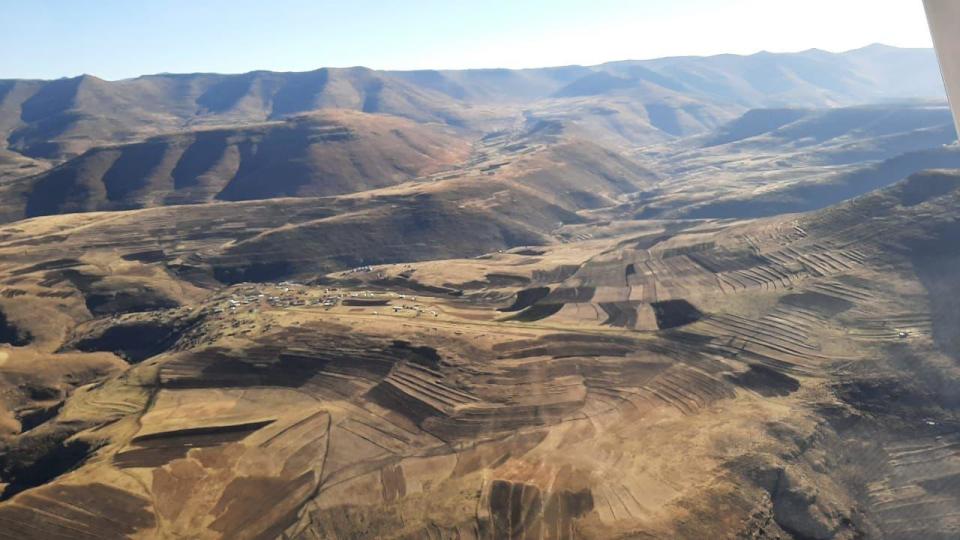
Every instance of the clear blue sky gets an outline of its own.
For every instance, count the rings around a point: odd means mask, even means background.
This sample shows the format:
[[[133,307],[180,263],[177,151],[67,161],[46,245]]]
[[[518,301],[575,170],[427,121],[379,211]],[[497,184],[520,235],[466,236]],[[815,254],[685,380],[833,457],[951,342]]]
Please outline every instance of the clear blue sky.
[[[517,67],[599,63],[612,60],[649,58],[673,55],[796,51],[816,47],[837,52],[877,42],[900,46],[924,47],[931,46],[920,0],[409,0],[403,1],[357,0],[0,0],[0,78],[53,78],[89,73],[110,80],[160,72],[244,72],[257,69],[304,71],[326,66],[365,66],[382,69]]]

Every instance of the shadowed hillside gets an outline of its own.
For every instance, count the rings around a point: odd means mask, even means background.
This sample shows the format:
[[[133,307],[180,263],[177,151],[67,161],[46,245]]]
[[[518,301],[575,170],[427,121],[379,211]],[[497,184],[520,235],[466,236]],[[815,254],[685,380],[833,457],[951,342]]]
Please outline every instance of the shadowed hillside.
[[[811,155],[806,162],[836,165],[866,161],[889,155],[939,146],[954,141],[956,137],[949,108],[941,105],[888,104],[871,106],[812,110],[790,109],[761,109],[750,111],[738,119],[723,126],[698,141],[705,148],[725,146],[718,151],[729,152],[795,151],[807,148]]]
[[[0,187],[8,219],[68,212],[138,208],[174,204],[193,204],[217,200],[243,200],[279,197],[336,195],[383,187],[454,167],[469,156],[469,144],[447,127],[417,124],[401,118],[344,111],[332,111],[279,122],[158,137],[142,143],[94,149],[44,174]]]

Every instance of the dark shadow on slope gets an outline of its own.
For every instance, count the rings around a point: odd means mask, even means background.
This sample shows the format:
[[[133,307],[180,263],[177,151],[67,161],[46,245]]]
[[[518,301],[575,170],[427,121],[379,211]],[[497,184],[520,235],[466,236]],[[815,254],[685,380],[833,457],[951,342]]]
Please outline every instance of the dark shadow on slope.
[[[30,344],[33,340],[32,334],[28,331],[20,328],[9,322],[4,312],[0,311],[0,343],[7,344],[17,347],[22,347]]]
[[[668,300],[651,304],[657,321],[658,328],[662,330],[674,328],[693,323],[701,319],[703,315],[697,308],[685,300],[675,299],[677,300]]]
[[[750,365],[749,371],[727,377],[730,381],[738,385],[756,392],[765,397],[780,397],[789,395],[800,388],[799,382],[795,379],[766,366],[758,364]]]
[[[0,501],[8,499],[21,492],[48,483],[61,475],[77,468],[92,454],[93,449],[88,443],[81,441],[67,441],[70,432],[49,430],[41,434],[32,435],[20,441],[13,447],[0,452],[0,480],[9,484],[0,496]]]
[[[513,312],[520,311],[531,306],[548,295],[551,290],[547,287],[536,287],[538,288],[525,289],[518,292],[514,301],[511,305],[505,308],[501,308],[497,311],[506,312]]]
[[[86,337],[78,341],[73,345],[74,349],[85,352],[93,352],[104,351],[116,354],[132,364],[138,363],[146,359],[166,351],[176,343],[193,321],[168,322],[162,321],[143,321],[131,323],[120,323],[108,328],[100,334]]]

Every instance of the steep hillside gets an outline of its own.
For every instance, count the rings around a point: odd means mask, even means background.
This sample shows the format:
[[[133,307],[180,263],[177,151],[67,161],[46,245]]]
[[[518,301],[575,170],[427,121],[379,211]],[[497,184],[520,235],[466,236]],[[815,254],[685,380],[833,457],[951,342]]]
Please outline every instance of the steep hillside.
[[[0,185],[3,185],[10,181],[40,173],[51,167],[47,162],[31,159],[14,152],[5,150],[0,150]]]
[[[146,142],[93,149],[45,173],[0,185],[0,219],[10,221],[43,215],[287,197],[319,197],[356,193],[380,197],[378,190],[416,179],[425,186],[406,189],[403,193],[430,191],[454,204],[497,206],[508,198],[497,193],[522,193],[521,199],[533,198],[571,213],[615,204],[619,199],[660,179],[656,173],[614,151],[560,130],[546,134],[536,122],[516,132],[497,132],[471,144],[458,130],[438,125],[425,125],[394,117],[344,111],[329,111],[278,122],[157,137]],[[521,223],[536,218],[515,210]]]
[[[793,109],[763,109],[753,110],[696,141],[704,148],[722,147],[713,151],[726,153],[741,152],[793,152],[804,150],[811,154],[806,162],[835,165],[867,161],[899,153],[934,147],[952,142],[956,137],[949,108],[942,105],[910,104],[888,104],[868,106],[813,110]]]
[[[689,98],[667,91],[657,91],[643,95],[600,97],[579,97],[543,100],[533,104],[524,110],[527,125],[538,123],[583,139],[589,140],[621,150],[635,149],[640,146],[671,141],[686,136],[700,134],[722,125],[744,111],[738,107]]]
[[[417,124],[403,118],[346,111],[328,111],[285,121],[156,137],[145,142],[93,149],[43,174],[0,186],[6,220],[68,212],[140,208],[171,204],[192,204],[216,200],[245,200],[277,197],[337,195],[382,187],[454,167],[468,157],[471,145],[445,126]]]
[[[504,136],[479,142],[473,159],[457,169],[414,182],[331,197],[270,198],[260,201],[202,203],[156,207],[140,210],[44,217],[10,223],[2,240],[14,251],[26,245],[37,263],[55,251],[62,258],[81,258],[84,251],[98,245],[113,244],[118,252],[164,264],[177,275],[182,273],[198,283],[230,282],[311,276],[363,265],[471,256],[502,249],[555,242],[552,232],[563,225],[586,222],[578,212],[611,205],[622,196],[655,182],[657,175],[627,159],[590,142],[564,139],[549,145],[519,142]],[[101,267],[94,275],[109,275],[108,267]]]
[[[437,181],[410,184],[349,195],[322,201],[314,200],[313,205],[331,204],[329,213],[318,219],[287,218],[261,233],[256,227],[242,227],[258,233],[221,246],[204,257],[203,264],[213,268],[217,278],[228,282],[256,279],[277,279],[321,273],[346,268],[408,260],[430,260],[477,254],[524,245],[540,245],[555,241],[551,234],[560,226],[587,221],[577,212],[610,205],[622,195],[636,190],[657,179],[653,173],[601,147],[582,141],[569,141],[546,147],[530,147],[505,151],[499,143],[488,141],[489,159]],[[203,216],[201,207],[196,215]]]
[[[804,181],[764,189],[757,193],[745,193],[718,198],[713,201],[690,206],[671,215],[689,218],[740,218],[769,216],[786,213],[816,210],[889,186],[913,174],[928,168],[960,168],[960,149],[952,146],[933,150],[910,152],[879,163]]]
[[[497,178],[536,192],[543,198],[571,210],[593,209],[613,205],[623,195],[634,192],[655,182],[659,177],[653,172],[620,155],[600,146],[582,140],[572,140],[547,147],[543,151],[524,156],[498,170]]]

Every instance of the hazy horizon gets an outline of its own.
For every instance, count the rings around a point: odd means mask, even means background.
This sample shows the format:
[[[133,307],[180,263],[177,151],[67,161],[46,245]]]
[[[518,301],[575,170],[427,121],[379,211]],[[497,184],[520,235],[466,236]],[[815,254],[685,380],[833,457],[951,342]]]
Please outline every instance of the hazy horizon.
[[[335,3],[281,0],[268,7],[250,1],[228,2],[217,0],[198,5],[181,0],[142,6],[107,0],[92,6],[57,0],[43,0],[27,3],[0,0],[0,46],[21,53],[0,59],[0,79],[54,79],[89,74],[109,81],[161,73],[243,73],[253,71],[309,71],[324,67],[366,67],[379,70],[515,69],[578,65],[679,56],[749,55],[761,52],[799,52],[816,49],[839,53],[879,43],[895,47],[930,48],[931,43],[920,2],[850,0],[840,5],[821,0],[803,2],[742,0],[731,1],[705,0],[626,2],[611,0],[586,2],[537,0],[519,5],[502,2],[418,2],[414,8],[377,1],[360,2],[347,6]]]
[[[246,71],[229,72],[215,71],[165,71],[145,73],[119,79],[103,77],[95,73],[81,73],[45,79],[33,78],[35,80],[54,80],[90,76],[110,82],[162,75],[191,75],[204,74],[235,75],[256,72],[291,73],[316,71],[322,69],[344,69],[363,68],[379,71],[403,72],[410,71],[478,71],[507,69],[512,70],[521,70],[544,69],[571,67],[587,67],[624,62],[638,62],[687,57],[694,58],[707,58],[721,56],[736,56],[747,57],[762,54],[800,54],[816,50],[833,54],[843,54],[876,46],[904,49],[928,49],[932,51],[932,47],[899,47],[881,43],[870,43],[862,46],[844,50],[830,50],[818,47],[812,47],[804,50],[788,51],[775,51],[761,50],[751,53],[742,54],[719,52],[714,54],[700,55],[677,55],[642,58],[618,58],[592,64],[559,64],[535,66],[508,67],[496,66],[459,68],[455,67],[400,69],[382,68],[360,65],[343,65],[331,66],[325,65],[303,70],[278,70],[254,68]],[[32,78],[10,77],[0,76],[0,80],[7,80],[16,79],[29,80]]]

